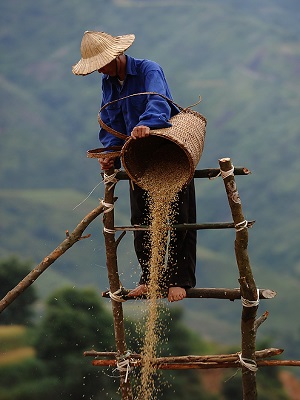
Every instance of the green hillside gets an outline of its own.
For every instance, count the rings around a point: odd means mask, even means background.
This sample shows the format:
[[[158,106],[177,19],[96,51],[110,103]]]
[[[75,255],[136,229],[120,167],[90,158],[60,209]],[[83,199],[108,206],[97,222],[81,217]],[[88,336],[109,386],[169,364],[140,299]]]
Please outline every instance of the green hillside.
[[[86,158],[86,150],[99,147],[97,113],[101,99],[100,76],[96,73],[86,77],[72,76],[71,67],[80,57],[80,41],[85,30],[104,30],[113,34],[136,33],[136,40],[129,52],[133,56],[153,59],[163,66],[176,102],[184,107],[193,104],[201,94],[202,102],[197,108],[208,120],[206,144],[199,168],[218,167],[218,158],[230,157],[235,166],[245,166],[253,172],[249,177],[236,177],[246,219],[257,220],[250,233],[249,253],[258,286],[271,288],[278,292],[277,298],[261,305],[261,313],[267,308],[272,314],[261,329],[261,336],[269,335],[293,357],[300,356],[294,345],[300,328],[300,321],[295,308],[299,300],[297,288],[300,280],[299,239],[300,220],[298,207],[300,162],[298,152],[299,144],[300,60],[300,4],[297,0],[227,1],[218,0],[158,1],[119,0],[53,1],[14,0],[0,4],[1,29],[0,34],[1,63],[0,68],[0,116],[1,258],[13,253],[37,263],[64,239],[65,230],[72,230],[85,214],[96,206],[103,193],[103,185],[99,186],[83,204],[74,209],[102,179],[96,161]],[[102,290],[107,287],[103,239],[99,222],[95,221],[88,229],[92,236],[74,246],[36,282],[41,294],[67,282],[77,285],[94,284]],[[234,232],[200,231],[199,236],[198,267],[198,286],[237,286],[237,272],[233,250]],[[239,336],[240,304],[209,301],[198,302],[190,300],[183,303],[187,322],[208,336],[226,342],[235,342]],[[221,180],[209,181],[200,179],[197,183],[198,222],[227,221],[232,219]],[[138,279],[138,270],[132,247],[131,235],[127,234],[119,249],[123,284],[133,285]],[[120,182],[116,190],[118,198],[116,210],[118,224],[128,224],[128,182]]]

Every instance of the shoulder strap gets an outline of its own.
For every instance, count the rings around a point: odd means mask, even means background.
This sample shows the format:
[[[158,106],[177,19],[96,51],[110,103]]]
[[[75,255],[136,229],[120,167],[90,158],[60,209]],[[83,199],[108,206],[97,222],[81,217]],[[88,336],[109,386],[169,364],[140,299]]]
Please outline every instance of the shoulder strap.
[[[130,97],[142,95],[157,95],[163,98],[174,105],[180,110],[183,111],[184,109],[169,98],[159,93],[153,92],[142,92],[138,93],[135,93],[118,99],[112,100],[114,101],[109,102],[102,106],[98,114],[98,121],[101,127],[105,129],[108,132],[121,139],[126,140],[130,137],[117,131],[110,127],[106,124],[104,122],[101,118],[101,111],[105,109],[109,105],[121,100],[123,100]]]

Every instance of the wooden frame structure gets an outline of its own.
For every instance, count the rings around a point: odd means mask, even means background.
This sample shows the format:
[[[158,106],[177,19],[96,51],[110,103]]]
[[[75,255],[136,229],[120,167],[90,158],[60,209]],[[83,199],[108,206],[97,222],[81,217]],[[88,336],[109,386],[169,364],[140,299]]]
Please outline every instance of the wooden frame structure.
[[[177,229],[225,229],[232,228],[236,229],[235,253],[239,274],[240,289],[210,288],[202,288],[188,289],[187,298],[214,298],[234,300],[242,299],[241,332],[241,352],[233,355],[163,357],[152,360],[155,367],[161,369],[188,369],[231,368],[242,367],[243,400],[257,400],[256,375],[257,367],[279,365],[300,366],[300,362],[294,361],[265,360],[265,358],[280,354],[284,351],[280,349],[267,349],[261,352],[256,352],[256,334],[258,327],[268,318],[268,311],[257,319],[257,312],[260,299],[271,299],[277,294],[271,289],[257,289],[251,268],[247,250],[248,244],[248,228],[252,226],[255,221],[246,221],[243,214],[241,201],[235,180],[235,175],[247,175],[251,172],[245,168],[234,168],[229,158],[219,159],[219,168],[213,169],[204,169],[195,171],[194,178],[212,178],[222,176],[233,219],[231,223],[186,224],[171,227]],[[143,361],[140,355],[127,352],[122,307],[122,301],[130,300],[125,295],[129,292],[120,286],[117,261],[117,246],[121,239],[124,232],[128,230],[149,229],[145,226],[114,227],[114,186],[118,179],[129,179],[124,171],[118,172],[115,176],[113,169],[107,173],[108,181],[105,190],[104,203],[107,207],[103,220],[106,249],[108,276],[111,290],[103,293],[103,297],[110,297],[113,311],[117,353],[110,353],[90,351],[85,352],[85,356],[92,356],[96,358],[92,363],[96,366],[114,366],[120,370],[120,387],[123,400],[133,400],[128,371],[124,365],[131,368],[142,366]],[[123,232],[119,239],[115,240],[115,234],[118,230]],[[97,359],[102,356],[106,359]]]
[[[193,369],[234,368],[240,367],[242,370],[243,400],[257,400],[256,379],[256,372],[258,367],[271,366],[300,366],[300,361],[294,360],[265,360],[267,358],[281,354],[283,349],[266,349],[262,351],[256,351],[256,334],[258,327],[269,317],[267,312],[257,318],[257,312],[260,299],[271,299],[277,294],[271,289],[257,289],[250,265],[247,248],[248,244],[248,228],[252,226],[255,221],[246,221],[243,214],[241,202],[235,180],[235,175],[247,175],[251,172],[245,168],[234,168],[229,158],[219,159],[219,168],[196,170],[194,177],[211,179],[221,175],[223,180],[234,222],[197,224],[187,224],[171,227],[177,229],[236,229],[235,252],[239,275],[240,289],[216,288],[194,288],[187,291],[187,298],[212,298],[233,300],[240,299],[242,303],[241,324],[241,351],[235,354],[204,356],[163,357],[153,360],[153,365],[160,369]],[[87,351],[83,355],[95,357],[91,364],[97,366],[116,366],[120,371],[120,387],[122,400],[134,400],[128,374],[131,368],[142,366],[143,361],[140,355],[130,353],[126,346],[122,302],[126,300],[127,291],[120,286],[117,257],[117,248],[126,230],[143,229],[149,229],[145,226],[133,227],[114,227],[114,206],[116,199],[114,195],[114,187],[118,180],[129,179],[123,170],[116,173],[112,170],[107,173],[104,198],[97,207],[82,219],[72,232],[66,231],[66,239],[48,255],[11,290],[0,301],[0,313],[6,308],[32,284],[49,267],[61,256],[77,242],[91,235],[82,236],[88,225],[103,213],[104,233],[108,276],[110,287],[109,292],[104,292],[102,296],[111,298],[116,346],[116,352],[107,352]],[[123,231],[119,237],[115,239],[116,231]]]

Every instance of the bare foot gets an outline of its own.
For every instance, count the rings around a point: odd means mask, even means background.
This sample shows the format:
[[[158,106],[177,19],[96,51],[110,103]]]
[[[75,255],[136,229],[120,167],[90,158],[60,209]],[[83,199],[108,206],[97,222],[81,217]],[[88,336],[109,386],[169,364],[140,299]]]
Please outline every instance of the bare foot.
[[[168,291],[168,298],[169,302],[179,301],[185,298],[186,296],[186,291],[185,289],[180,287],[177,287],[173,286],[175,287],[170,287]]]
[[[146,285],[145,284],[141,284],[134,289],[130,291],[127,295],[127,297],[134,297],[134,298],[138,297],[142,297],[142,296],[147,294],[148,293],[148,289]]]

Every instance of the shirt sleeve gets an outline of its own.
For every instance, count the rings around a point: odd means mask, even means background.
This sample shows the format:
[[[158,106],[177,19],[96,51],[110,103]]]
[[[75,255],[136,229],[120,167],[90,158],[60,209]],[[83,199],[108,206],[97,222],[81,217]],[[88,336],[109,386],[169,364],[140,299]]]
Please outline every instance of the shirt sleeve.
[[[168,102],[168,101],[159,96],[155,95],[148,95],[148,100],[146,108],[142,115],[140,116],[138,125],[144,125],[149,127],[152,129],[159,128],[163,128],[172,126],[169,120],[171,116],[171,107]],[[168,97],[168,86],[162,71],[158,70],[150,70],[145,76],[145,87],[146,91],[160,93]]]

